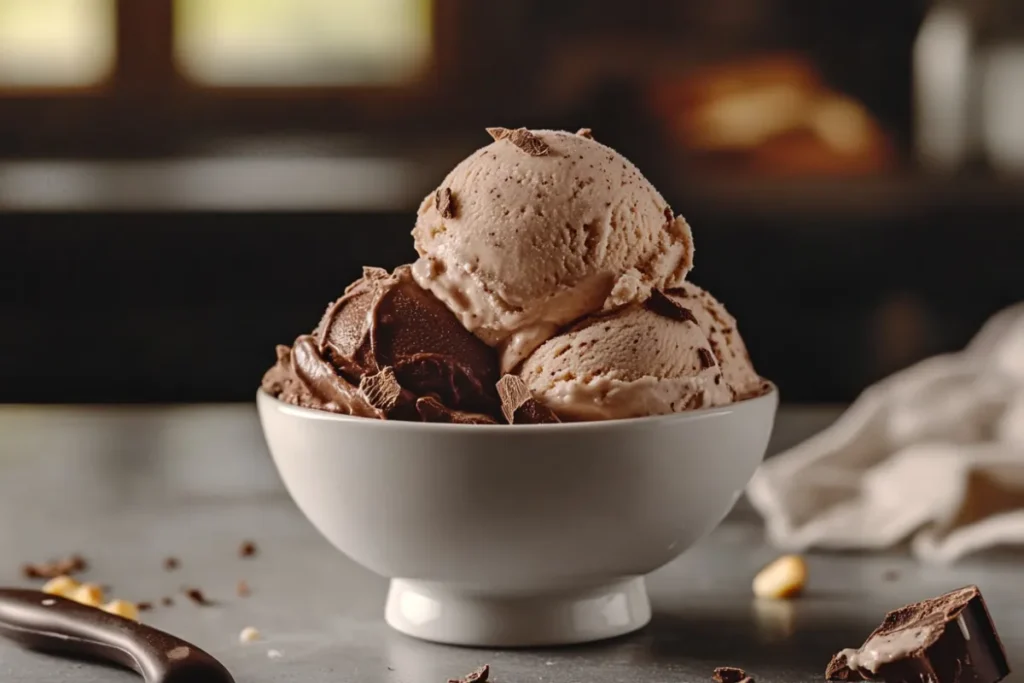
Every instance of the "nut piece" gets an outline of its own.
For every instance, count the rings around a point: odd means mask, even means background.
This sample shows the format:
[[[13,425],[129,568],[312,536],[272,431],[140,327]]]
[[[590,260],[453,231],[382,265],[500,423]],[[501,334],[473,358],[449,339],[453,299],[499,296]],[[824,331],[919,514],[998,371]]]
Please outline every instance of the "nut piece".
[[[47,581],[41,589],[43,593],[65,597],[69,597],[80,585],[78,581],[66,575],[61,575]]]
[[[103,611],[129,619],[139,621],[139,612],[138,608],[134,603],[120,599],[115,599],[102,606]]]
[[[104,593],[102,588],[96,584],[88,583],[80,585],[66,597],[76,602],[90,606],[97,607],[101,606],[104,600]]]
[[[807,580],[807,567],[803,558],[797,555],[784,555],[762,569],[753,580],[753,592],[758,598],[777,599],[787,599],[795,597],[801,593]]]
[[[254,642],[260,640],[261,636],[260,632],[255,628],[250,626],[244,628],[239,635],[239,642],[244,644]]]

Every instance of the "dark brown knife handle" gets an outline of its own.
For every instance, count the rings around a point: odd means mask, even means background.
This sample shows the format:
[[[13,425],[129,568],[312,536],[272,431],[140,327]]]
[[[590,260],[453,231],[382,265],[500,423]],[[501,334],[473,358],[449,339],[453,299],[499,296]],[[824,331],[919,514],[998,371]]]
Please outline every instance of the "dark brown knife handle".
[[[130,668],[140,674],[147,683],[234,683],[231,675],[221,663],[204,651],[174,636],[137,622],[59,597],[32,590],[16,589],[0,589],[0,634],[30,649],[52,653],[103,660]]]

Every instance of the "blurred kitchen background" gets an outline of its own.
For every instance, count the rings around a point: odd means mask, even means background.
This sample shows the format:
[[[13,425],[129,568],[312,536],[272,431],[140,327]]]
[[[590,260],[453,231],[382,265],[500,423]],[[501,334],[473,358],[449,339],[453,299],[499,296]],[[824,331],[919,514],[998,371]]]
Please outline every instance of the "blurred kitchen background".
[[[368,263],[391,267],[411,260],[414,209],[454,163],[488,141],[484,126],[592,128],[596,137],[633,159],[693,227],[698,254],[692,279],[714,292],[736,315],[759,370],[777,382],[788,401],[847,401],[869,383],[924,356],[961,347],[990,313],[1024,297],[1024,3],[1019,0],[628,0],[0,0],[0,402],[250,400],[275,349],[314,325],[326,304]]]

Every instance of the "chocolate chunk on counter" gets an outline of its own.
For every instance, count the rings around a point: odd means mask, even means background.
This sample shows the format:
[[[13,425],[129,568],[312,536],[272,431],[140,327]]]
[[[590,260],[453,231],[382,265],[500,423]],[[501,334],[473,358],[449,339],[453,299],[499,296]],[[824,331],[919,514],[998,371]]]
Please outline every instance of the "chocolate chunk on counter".
[[[883,622],[858,649],[846,649],[836,654],[828,664],[825,676],[828,681],[855,681],[878,680],[888,683],[996,683],[1004,678],[1010,671],[1005,652],[979,589],[975,586],[968,586],[935,598],[908,605],[887,614]]]
[[[233,678],[223,665],[203,650],[181,639],[138,622],[60,597],[34,591],[15,589],[0,589],[0,634],[27,648],[59,655],[90,658],[117,664],[135,670],[149,683],[233,683]]]

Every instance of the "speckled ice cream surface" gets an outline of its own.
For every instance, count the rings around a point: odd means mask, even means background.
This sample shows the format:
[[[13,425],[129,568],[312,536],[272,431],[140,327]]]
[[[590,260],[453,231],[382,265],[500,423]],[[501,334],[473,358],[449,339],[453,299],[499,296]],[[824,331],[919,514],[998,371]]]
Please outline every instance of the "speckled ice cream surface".
[[[539,129],[530,133],[547,151],[534,155],[507,137],[496,140],[460,162],[421,204],[413,234],[419,258],[412,269],[416,281],[444,302],[470,331],[500,351],[503,371],[511,370],[563,326],[586,315],[611,310],[646,299],[652,290],[679,287],[692,265],[693,247],[690,229],[632,163],[612,149],[584,135]],[[451,202],[440,201],[442,192]]]
[[[763,382],[753,369],[734,320],[721,304],[700,288],[689,283],[655,296],[642,304],[631,304],[612,313],[590,317],[544,343],[524,363],[520,374],[536,398],[566,420],[593,420],[624,418],[673,413],[691,409],[723,405],[761,393]]]

